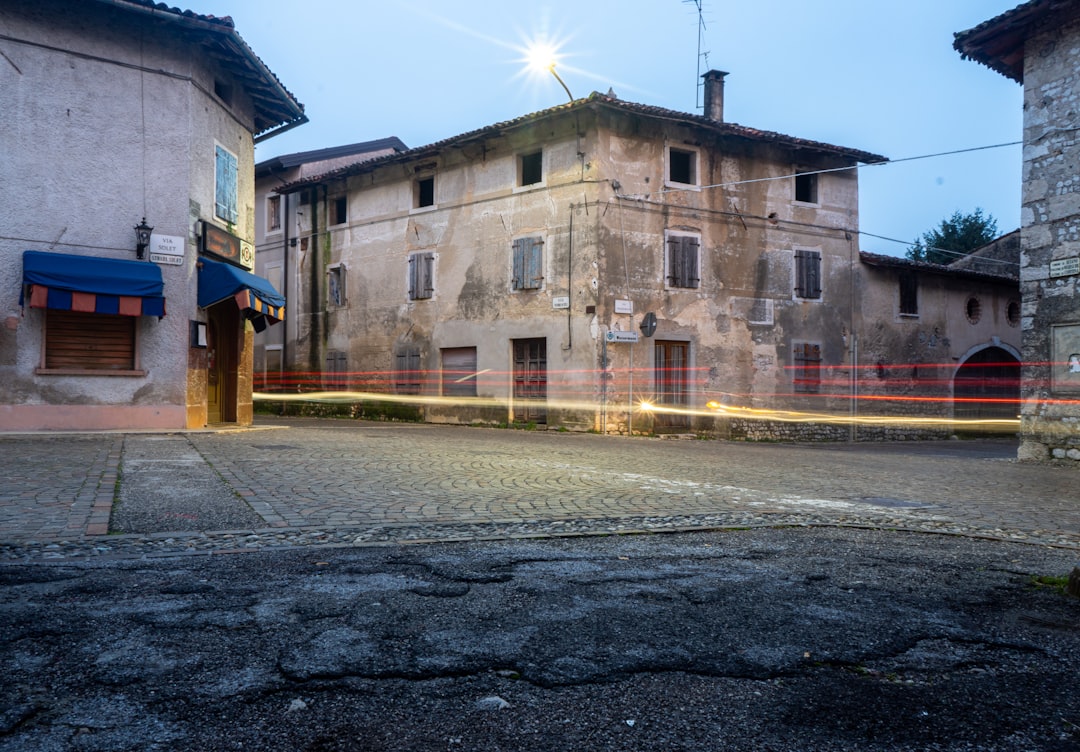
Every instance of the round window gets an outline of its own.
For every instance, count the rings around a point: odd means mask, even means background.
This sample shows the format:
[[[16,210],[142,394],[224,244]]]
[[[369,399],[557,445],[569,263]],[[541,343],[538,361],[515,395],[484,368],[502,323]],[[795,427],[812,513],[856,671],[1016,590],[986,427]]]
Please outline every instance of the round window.
[[[1019,300],[1013,299],[1008,302],[1006,312],[1007,321],[1009,325],[1015,327],[1019,325],[1021,313],[1021,305]]]
[[[981,316],[981,305],[979,300],[975,296],[968,299],[966,306],[966,314],[970,323],[974,324],[978,322]]]

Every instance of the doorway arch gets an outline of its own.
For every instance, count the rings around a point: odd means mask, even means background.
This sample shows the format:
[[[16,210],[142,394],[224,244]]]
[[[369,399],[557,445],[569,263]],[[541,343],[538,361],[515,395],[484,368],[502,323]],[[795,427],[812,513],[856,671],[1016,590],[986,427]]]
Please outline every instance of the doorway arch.
[[[1016,419],[1020,411],[1020,360],[1016,355],[1000,346],[989,346],[969,354],[955,372],[953,379],[953,418],[967,420],[990,419]]]

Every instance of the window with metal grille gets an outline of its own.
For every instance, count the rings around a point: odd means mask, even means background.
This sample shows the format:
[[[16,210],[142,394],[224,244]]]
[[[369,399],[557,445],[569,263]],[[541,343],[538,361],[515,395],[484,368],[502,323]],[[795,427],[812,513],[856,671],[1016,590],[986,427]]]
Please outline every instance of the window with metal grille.
[[[417,252],[409,255],[408,282],[408,295],[410,300],[430,299],[433,295],[434,285],[434,253],[428,252]]]
[[[793,377],[793,391],[801,393],[816,393],[820,391],[821,377],[821,344],[799,342],[794,344],[793,349],[792,367]]]
[[[463,347],[461,348],[446,348],[442,350],[442,395],[447,396],[475,397],[477,393],[477,351],[475,347]]]
[[[903,316],[918,316],[918,291],[917,278],[915,273],[911,271],[900,272],[898,280],[899,284],[899,313]]]
[[[796,250],[794,255],[795,263],[795,274],[796,278],[795,293],[797,297],[807,299],[820,299],[822,291],[821,284],[821,255],[819,251],[801,250]]]
[[[669,287],[690,288],[698,288],[700,283],[699,272],[699,260],[700,238],[696,235],[668,235],[666,240],[667,246],[667,282]]]
[[[543,281],[542,249],[543,243],[542,239],[538,237],[527,237],[514,240],[512,246],[512,290],[532,290],[541,288]]]
[[[138,370],[136,359],[136,335],[137,317],[120,315],[98,314],[48,309],[46,313],[44,367],[48,371],[79,371],[122,372],[127,376]]]
[[[394,384],[396,392],[400,394],[420,394],[422,375],[420,367],[420,349],[415,347],[407,347],[398,350],[395,356]]]

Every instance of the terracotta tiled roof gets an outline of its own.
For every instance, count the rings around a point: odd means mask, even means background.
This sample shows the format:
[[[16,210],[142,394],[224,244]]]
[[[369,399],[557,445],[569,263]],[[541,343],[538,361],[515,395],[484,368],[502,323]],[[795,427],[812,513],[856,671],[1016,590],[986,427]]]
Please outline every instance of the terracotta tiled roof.
[[[1053,17],[1074,18],[1080,15],[1080,5],[1074,0],[1031,0],[978,25],[971,29],[954,34],[954,47],[964,59],[972,59],[1019,83],[1023,83],[1025,43],[1033,27],[1037,24],[1049,23]]]
[[[614,97],[593,92],[588,97],[491,125],[393,155],[348,166],[281,186],[278,192],[290,192],[309,185],[373,169],[384,164],[409,161],[434,156],[444,149],[487,138],[563,113],[592,108],[613,110],[632,113],[647,117],[684,123],[708,129],[720,136],[775,143],[792,148],[809,150],[865,163],[879,163],[889,161],[886,157],[872,153],[714,120],[703,116],[663,108],[624,101]]]
[[[1000,274],[956,267],[951,265],[944,265],[921,261],[915,261],[907,258],[876,254],[860,251],[859,256],[860,262],[869,266],[913,270],[946,276],[992,281],[1014,284],[1018,284],[1018,275],[1004,272]]]

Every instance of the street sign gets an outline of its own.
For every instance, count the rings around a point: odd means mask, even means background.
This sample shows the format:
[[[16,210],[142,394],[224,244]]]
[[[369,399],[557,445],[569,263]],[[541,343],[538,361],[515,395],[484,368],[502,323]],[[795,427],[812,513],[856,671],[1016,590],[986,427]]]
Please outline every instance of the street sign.
[[[634,343],[639,342],[639,337],[637,332],[627,331],[608,331],[606,334],[606,340],[609,342]]]

